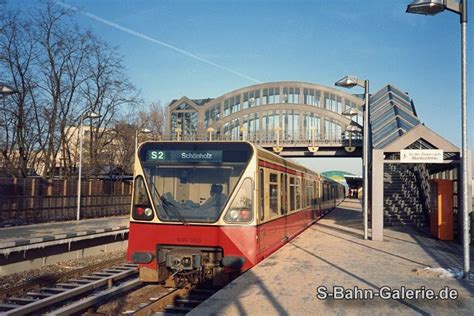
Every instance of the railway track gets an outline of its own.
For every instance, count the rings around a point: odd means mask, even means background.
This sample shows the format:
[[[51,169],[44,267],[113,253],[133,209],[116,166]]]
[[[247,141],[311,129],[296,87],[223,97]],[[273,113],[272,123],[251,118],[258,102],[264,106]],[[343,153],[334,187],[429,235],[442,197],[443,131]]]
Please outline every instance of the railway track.
[[[45,280],[34,280],[0,291],[0,315],[22,315],[29,314],[68,315],[83,312],[88,310],[94,310],[105,302],[119,298],[125,294],[145,286],[138,278],[136,265],[124,263],[124,258],[117,258],[86,267],[52,276]],[[164,294],[158,297],[151,297],[147,302],[137,302],[137,308],[123,312],[137,316],[155,314],[168,315],[185,314],[207,299],[219,289],[216,288],[200,286],[176,289],[163,289]]]
[[[79,277],[86,274],[101,270],[105,268],[114,266],[125,262],[125,258],[115,258],[113,259],[104,261],[81,268],[70,271],[65,272],[54,275],[49,275],[40,279],[31,280],[17,285],[15,286],[0,290],[0,300],[4,300],[10,296],[15,296],[22,295],[27,292],[33,290],[37,289],[41,287],[49,286],[55,283],[72,278]]]
[[[149,302],[141,304],[141,305],[138,309],[131,311],[125,311],[126,314],[133,314],[134,316],[161,315],[178,315],[187,313],[206,300],[216,292],[218,291],[218,288],[191,287],[193,288],[170,289],[165,294],[158,298],[152,298]]]
[[[32,292],[27,292],[21,296],[10,296],[4,299],[0,305],[0,313],[3,315],[21,315],[43,313],[41,314],[67,315],[84,310],[92,306],[96,305],[101,301],[141,286],[141,282],[137,279],[137,273],[136,265],[130,264],[122,264],[111,268],[108,268],[52,285],[46,287],[42,287]]]

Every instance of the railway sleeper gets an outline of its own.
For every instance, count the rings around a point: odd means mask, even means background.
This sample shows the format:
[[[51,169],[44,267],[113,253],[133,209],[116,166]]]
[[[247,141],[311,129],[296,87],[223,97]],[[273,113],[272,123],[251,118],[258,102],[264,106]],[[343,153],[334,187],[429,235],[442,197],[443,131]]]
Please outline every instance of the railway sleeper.
[[[52,287],[54,288],[41,288],[40,291],[42,292],[51,293],[55,294],[64,292],[69,290],[70,289],[62,288]]]
[[[9,297],[6,301],[11,303],[14,304],[19,305],[23,305],[31,303],[37,301],[37,299],[31,298],[13,297]]]
[[[101,276],[89,275],[88,276],[84,276],[80,278],[86,280],[90,280],[94,281],[103,279],[105,278]]]
[[[202,300],[198,299],[183,298],[179,298],[175,300],[175,304],[180,305],[178,306],[186,305],[195,307],[196,306],[203,302]]]
[[[57,286],[62,287],[66,289],[71,289],[76,288],[82,285],[83,284],[75,283],[58,283],[54,285]]]
[[[1,304],[0,305],[0,311],[7,311],[23,306],[21,305],[13,304],[3,303]]]
[[[89,280],[77,279],[73,279],[71,280],[70,281],[70,282],[79,284],[80,286],[91,283],[93,281]]]
[[[29,292],[25,295],[32,297],[32,298],[36,298],[41,299],[50,297],[54,295],[53,293],[43,293],[33,292]]]
[[[165,306],[165,310],[166,314],[171,313],[180,313],[184,314],[190,312],[193,308],[194,307],[180,306],[170,305],[172,304]]]
[[[100,272],[96,272],[91,274],[94,276],[105,277],[109,277],[115,275],[115,273]]]

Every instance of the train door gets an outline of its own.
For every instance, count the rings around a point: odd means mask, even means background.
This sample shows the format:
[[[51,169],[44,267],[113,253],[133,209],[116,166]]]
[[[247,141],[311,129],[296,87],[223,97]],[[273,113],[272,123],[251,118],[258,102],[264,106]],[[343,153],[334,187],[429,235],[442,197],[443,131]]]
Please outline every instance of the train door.
[[[284,218],[284,229],[283,233],[285,240],[288,239],[289,234],[287,230],[288,220],[287,216],[288,210],[289,198],[288,200],[287,174],[283,172],[280,175],[280,214],[285,217]]]
[[[279,172],[271,170],[265,169],[263,171],[263,181],[259,181],[263,184],[263,214],[264,220],[260,222],[258,231],[259,233],[259,246],[260,252],[271,251],[283,241],[285,236],[285,219],[280,216],[281,207],[280,206],[280,185]]]
[[[257,231],[258,239],[258,247],[260,254],[265,249],[264,244],[262,239],[264,239],[263,232],[263,225],[266,219],[265,216],[265,176],[264,169],[260,167],[258,173],[259,174],[258,179],[258,198],[259,202],[258,209],[258,227]]]

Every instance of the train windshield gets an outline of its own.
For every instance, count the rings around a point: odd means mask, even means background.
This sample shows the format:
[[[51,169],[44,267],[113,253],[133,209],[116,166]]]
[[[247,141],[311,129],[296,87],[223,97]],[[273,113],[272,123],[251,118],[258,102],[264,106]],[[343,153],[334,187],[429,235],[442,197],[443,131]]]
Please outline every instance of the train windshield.
[[[246,143],[145,143],[140,150],[140,160],[151,195],[160,220],[164,221],[199,222],[215,222],[219,217],[250,159],[252,152],[252,147]]]

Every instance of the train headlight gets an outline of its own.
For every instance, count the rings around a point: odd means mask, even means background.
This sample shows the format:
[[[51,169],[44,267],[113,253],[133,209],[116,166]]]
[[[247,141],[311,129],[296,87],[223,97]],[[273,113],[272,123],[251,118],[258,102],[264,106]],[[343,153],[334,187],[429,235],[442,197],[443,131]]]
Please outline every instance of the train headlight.
[[[225,217],[224,216],[225,221],[233,223],[239,223],[250,222],[252,219],[252,214],[250,210],[246,208],[231,208],[227,213]]]
[[[246,178],[238,190],[238,192],[232,201],[229,208],[224,217],[224,220],[229,223],[250,223],[253,219],[253,194],[254,190],[251,178]]]
[[[231,219],[231,220],[235,221],[238,220],[239,215],[239,211],[234,209],[235,210],[231,210],[229,214]]]
[[[144,213],[147,217],[148,217],[152,216],[153,212],[151,208],[145,208]]]

